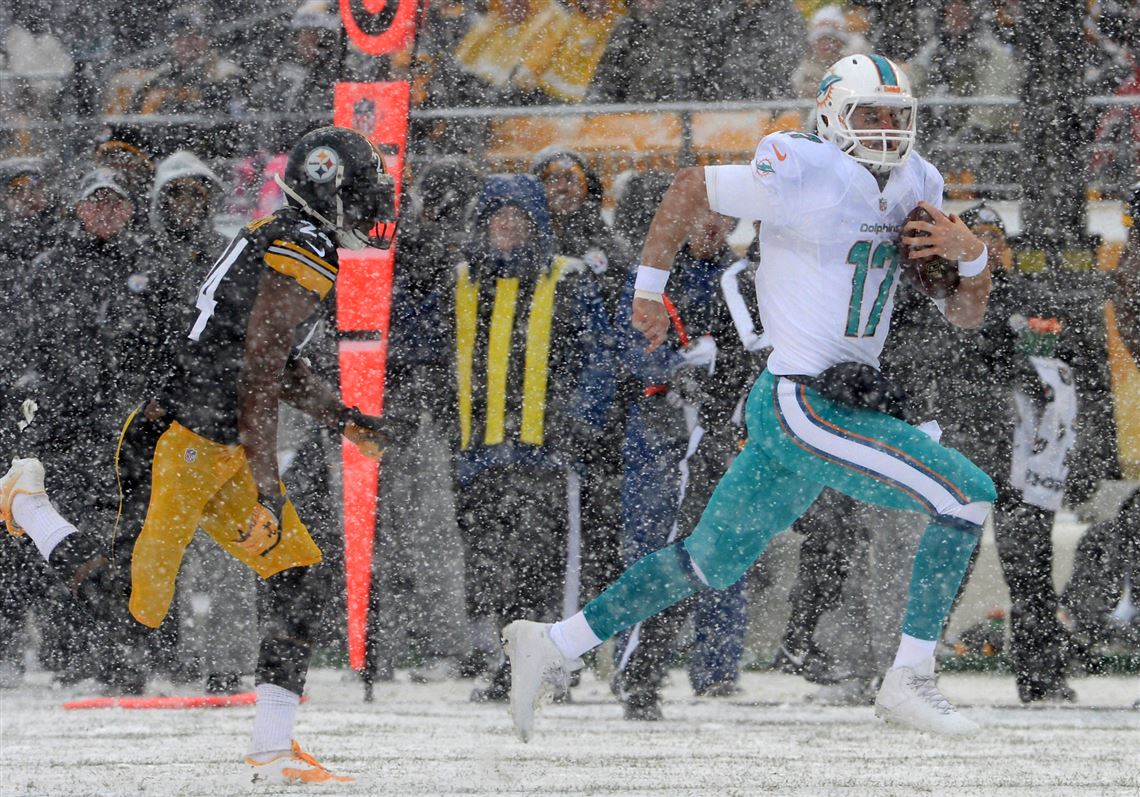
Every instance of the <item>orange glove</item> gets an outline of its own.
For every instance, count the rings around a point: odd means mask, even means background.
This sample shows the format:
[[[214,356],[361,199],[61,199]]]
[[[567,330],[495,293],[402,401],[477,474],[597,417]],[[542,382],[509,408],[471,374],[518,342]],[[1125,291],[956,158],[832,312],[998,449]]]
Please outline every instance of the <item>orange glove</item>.
[[[239,530],[238,546],[251,556],[262,555],[270,551],[281,541],[281,511],[285,500],[283,496],[260,496],[252,512],[244,530]]]
[[[352,442],[364,456],[374,460],[380,460],[384,449],[390,442],[384,421],[378,416],[370,416],[363,414],[357,407],[343,409],[340,418],[340,428],[341,434]]]

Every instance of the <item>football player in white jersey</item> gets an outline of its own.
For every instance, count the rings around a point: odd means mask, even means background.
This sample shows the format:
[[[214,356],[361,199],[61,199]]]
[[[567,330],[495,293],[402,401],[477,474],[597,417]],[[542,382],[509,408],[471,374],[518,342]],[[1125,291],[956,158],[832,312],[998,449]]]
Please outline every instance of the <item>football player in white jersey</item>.
[[[731,586],[757,559],[771,538],[804,513],[826,485],[868,503],[927,513],[931,517],[914,560],[900,648],[878,694],[875,714],[891,722],[943,734],[968,735],[978,729],[939,693],[934,674],[934,648],[995,496],[992,480],[963,456],[907,422],[891,387],[878,373],[878,357],[887,333],[900,269],[899,236],[916,256],[939,255],[958,264],[960,285],[938,305],[953,324],[970,328],[981,323],[991,287],[984,244],[958,218],[939,213],[944,179],[915,151],[916,105],[904,72],[880,54],[846,56],[831,67],[818,88],[816,133],[782,132],[764,137],[751,164],[682,168],[660,204],[642,252],[634,302],[634,322],[653,348],[662,342],[671,322],[661,299],[673,260],[693,214],[703,208],[761,223],[757,293],[763,324],[774,348],[765,371],[752,388],[747,405],[748,442],[717,487],[691,537],[637,560],[616,583],[575,615],[552,625],[517,621],[504,628],[503,638],[513,669],[511,708],[517,732],[525,740],[531,735],[536,702],[580,664],[578,657],[610,636],[701,589]],[[932,212],[933,222],[905,221],[917,204]]]

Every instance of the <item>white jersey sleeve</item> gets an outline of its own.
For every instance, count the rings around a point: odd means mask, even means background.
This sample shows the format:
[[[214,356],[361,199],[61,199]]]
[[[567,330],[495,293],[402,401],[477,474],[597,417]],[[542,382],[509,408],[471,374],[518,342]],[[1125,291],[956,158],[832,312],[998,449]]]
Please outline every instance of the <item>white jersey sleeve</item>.
[[[922,161],[923,189],[923,198],[930,203],[941,210],[943,203],[944,179],[940,172],[932,165],[928,162]]]
[[[801,200],[804,166],[800,150],[803,142],[794,138],[805,134],[774,133],[761,140],[754,157],[748,165],[705,166],[705,179],[710,209],[722,214],[751,221],[762,221],[779,225],[791,224],[797,217]]]

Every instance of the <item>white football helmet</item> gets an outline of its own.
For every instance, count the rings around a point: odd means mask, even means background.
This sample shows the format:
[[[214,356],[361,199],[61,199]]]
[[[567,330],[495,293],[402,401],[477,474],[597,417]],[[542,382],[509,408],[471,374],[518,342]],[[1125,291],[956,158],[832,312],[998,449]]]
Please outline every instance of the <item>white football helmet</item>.
[[[858,54],[844,57],[831,66],[821,81],[817,92],[816,127],[820,136],[834,143],[846,154],[879,174],[906,162],[914,146],[916,126],[916,102],[911,93],[909,78],[893,61],[879,54]],[[894,127],[887,127],[875,121],[871,126],[856,127],[856,124],[868,124],[852,117],[858,107],[888,108]]]

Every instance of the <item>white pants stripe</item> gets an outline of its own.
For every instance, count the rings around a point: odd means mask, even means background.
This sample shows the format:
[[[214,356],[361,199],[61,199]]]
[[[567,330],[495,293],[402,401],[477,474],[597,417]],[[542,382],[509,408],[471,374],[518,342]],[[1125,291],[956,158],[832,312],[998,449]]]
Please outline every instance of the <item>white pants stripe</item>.
[[[921,503],[926,504],[932,515],[945,515],[959,518],[981,526],[989,513],[990,505],[984,502],[972,503],[963,502],[949,489],[920,468],[870,445],[843,436],[823,426],[805,412],[797,399],[798,384],[790,380],[780,378],[777,388],[777,402],[779,411],[792,434],[808,447],[899,488],[915,497]]]

